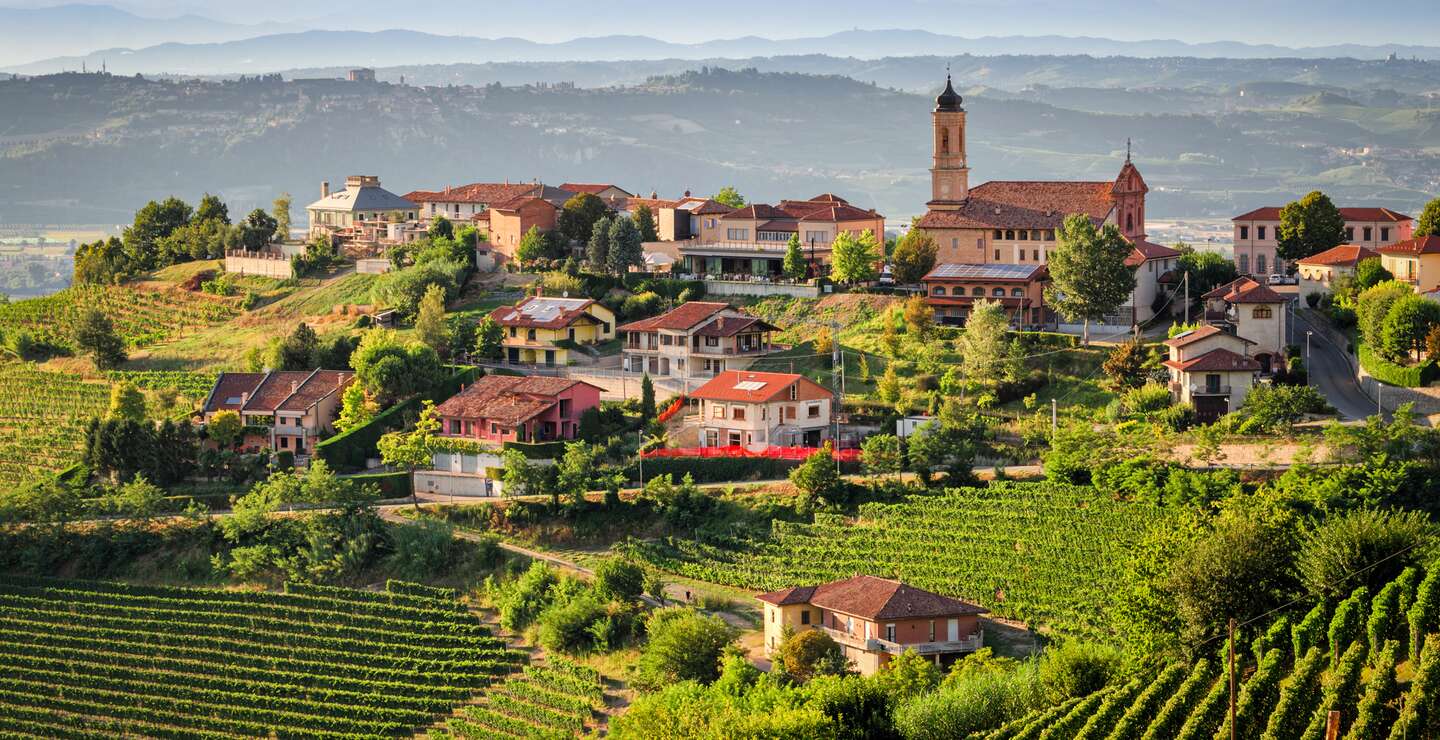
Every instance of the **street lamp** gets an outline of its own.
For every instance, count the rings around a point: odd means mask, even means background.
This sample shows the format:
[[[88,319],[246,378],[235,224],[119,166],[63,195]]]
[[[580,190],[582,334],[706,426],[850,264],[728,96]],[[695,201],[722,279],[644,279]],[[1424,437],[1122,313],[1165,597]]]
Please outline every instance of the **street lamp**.
[[[1306,337],[1305,362],[1305,367],[1307,382],[1307,387],[1309,384],[1310,374],[1312,371],[1310,355],[1311,337],[1314,331],[1310,330],[1306,330]]]

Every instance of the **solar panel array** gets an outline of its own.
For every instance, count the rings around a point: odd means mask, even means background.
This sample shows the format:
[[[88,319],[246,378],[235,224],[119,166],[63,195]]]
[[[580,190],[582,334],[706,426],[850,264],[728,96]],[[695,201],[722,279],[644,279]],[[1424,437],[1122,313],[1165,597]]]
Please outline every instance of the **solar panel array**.
[[[945,263],[935,267],[927,277],[932,278],[967,279],[1027,279],[1038,270],[1038,266],[1010,264],[975,264]]]

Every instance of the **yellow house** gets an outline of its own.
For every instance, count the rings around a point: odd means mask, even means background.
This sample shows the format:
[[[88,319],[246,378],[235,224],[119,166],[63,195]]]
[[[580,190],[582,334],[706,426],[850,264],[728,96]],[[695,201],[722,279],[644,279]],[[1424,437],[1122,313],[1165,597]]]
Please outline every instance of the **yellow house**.
[[[1377,250],[1380,254],[1382,264],[1396,279],[1410,284],[1419,291],[1428,292],[1440,285],[1440,236],[1431,235],[1414,238],[1381,247]]]
[[[596,344],[614,339],[616,335],[615,315],[610,309],[590,299],[535,297],[525,299],[515,306],[498,308],[490,315],[504,330],[503,346],[506,362],[513,364],[543,364],[549,366],[569,364],[571,350],[579,345]]]

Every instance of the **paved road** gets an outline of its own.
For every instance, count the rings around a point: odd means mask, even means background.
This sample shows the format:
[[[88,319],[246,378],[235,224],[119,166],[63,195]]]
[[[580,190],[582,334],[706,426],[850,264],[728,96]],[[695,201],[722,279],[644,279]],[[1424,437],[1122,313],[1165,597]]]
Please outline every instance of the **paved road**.
[[[1297,338],[1303,347],[1304,331],[1312,329],[1309,373],[1312,384],[1316,385],[1328,402],[1338,410],[1342,418],[1348,420],[1360,420],[1376,413],[1376,402],[1362,390],[1355,376],[1353,361],[1342,346],[1337,344],[1326,331],[1311,322],[1315,321],[1302,311],[1296,311]]]

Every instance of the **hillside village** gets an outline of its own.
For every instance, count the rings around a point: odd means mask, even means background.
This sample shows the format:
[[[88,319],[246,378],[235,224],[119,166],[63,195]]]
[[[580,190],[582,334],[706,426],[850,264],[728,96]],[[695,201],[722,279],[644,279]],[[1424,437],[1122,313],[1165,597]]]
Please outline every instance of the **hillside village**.
[[[844,192],[804,193],[762,204],[719,182],[668,195],[615,183],[524,180],[392,184],[384,174],[318,174],[314,200],[283,195],[242,217],[214,195],[146,203],[122,236],[80,245],[69,289],[0,305],[0,686],[0,733],[21,736],[871,737],[936,738],[1440,737],[1440,568],[1435,565],[1440,389],[1440,197],[1418,214],[1333,202],[1320,187],[1292,203],[1254,203],[1233,218],[1234,256],[1149,239],[1143,154],[1128,143],[1103,181],[1010,179],[970,168],[967,117],[984,118],[947,80],[931,109],[930,198],[903,224]]]

